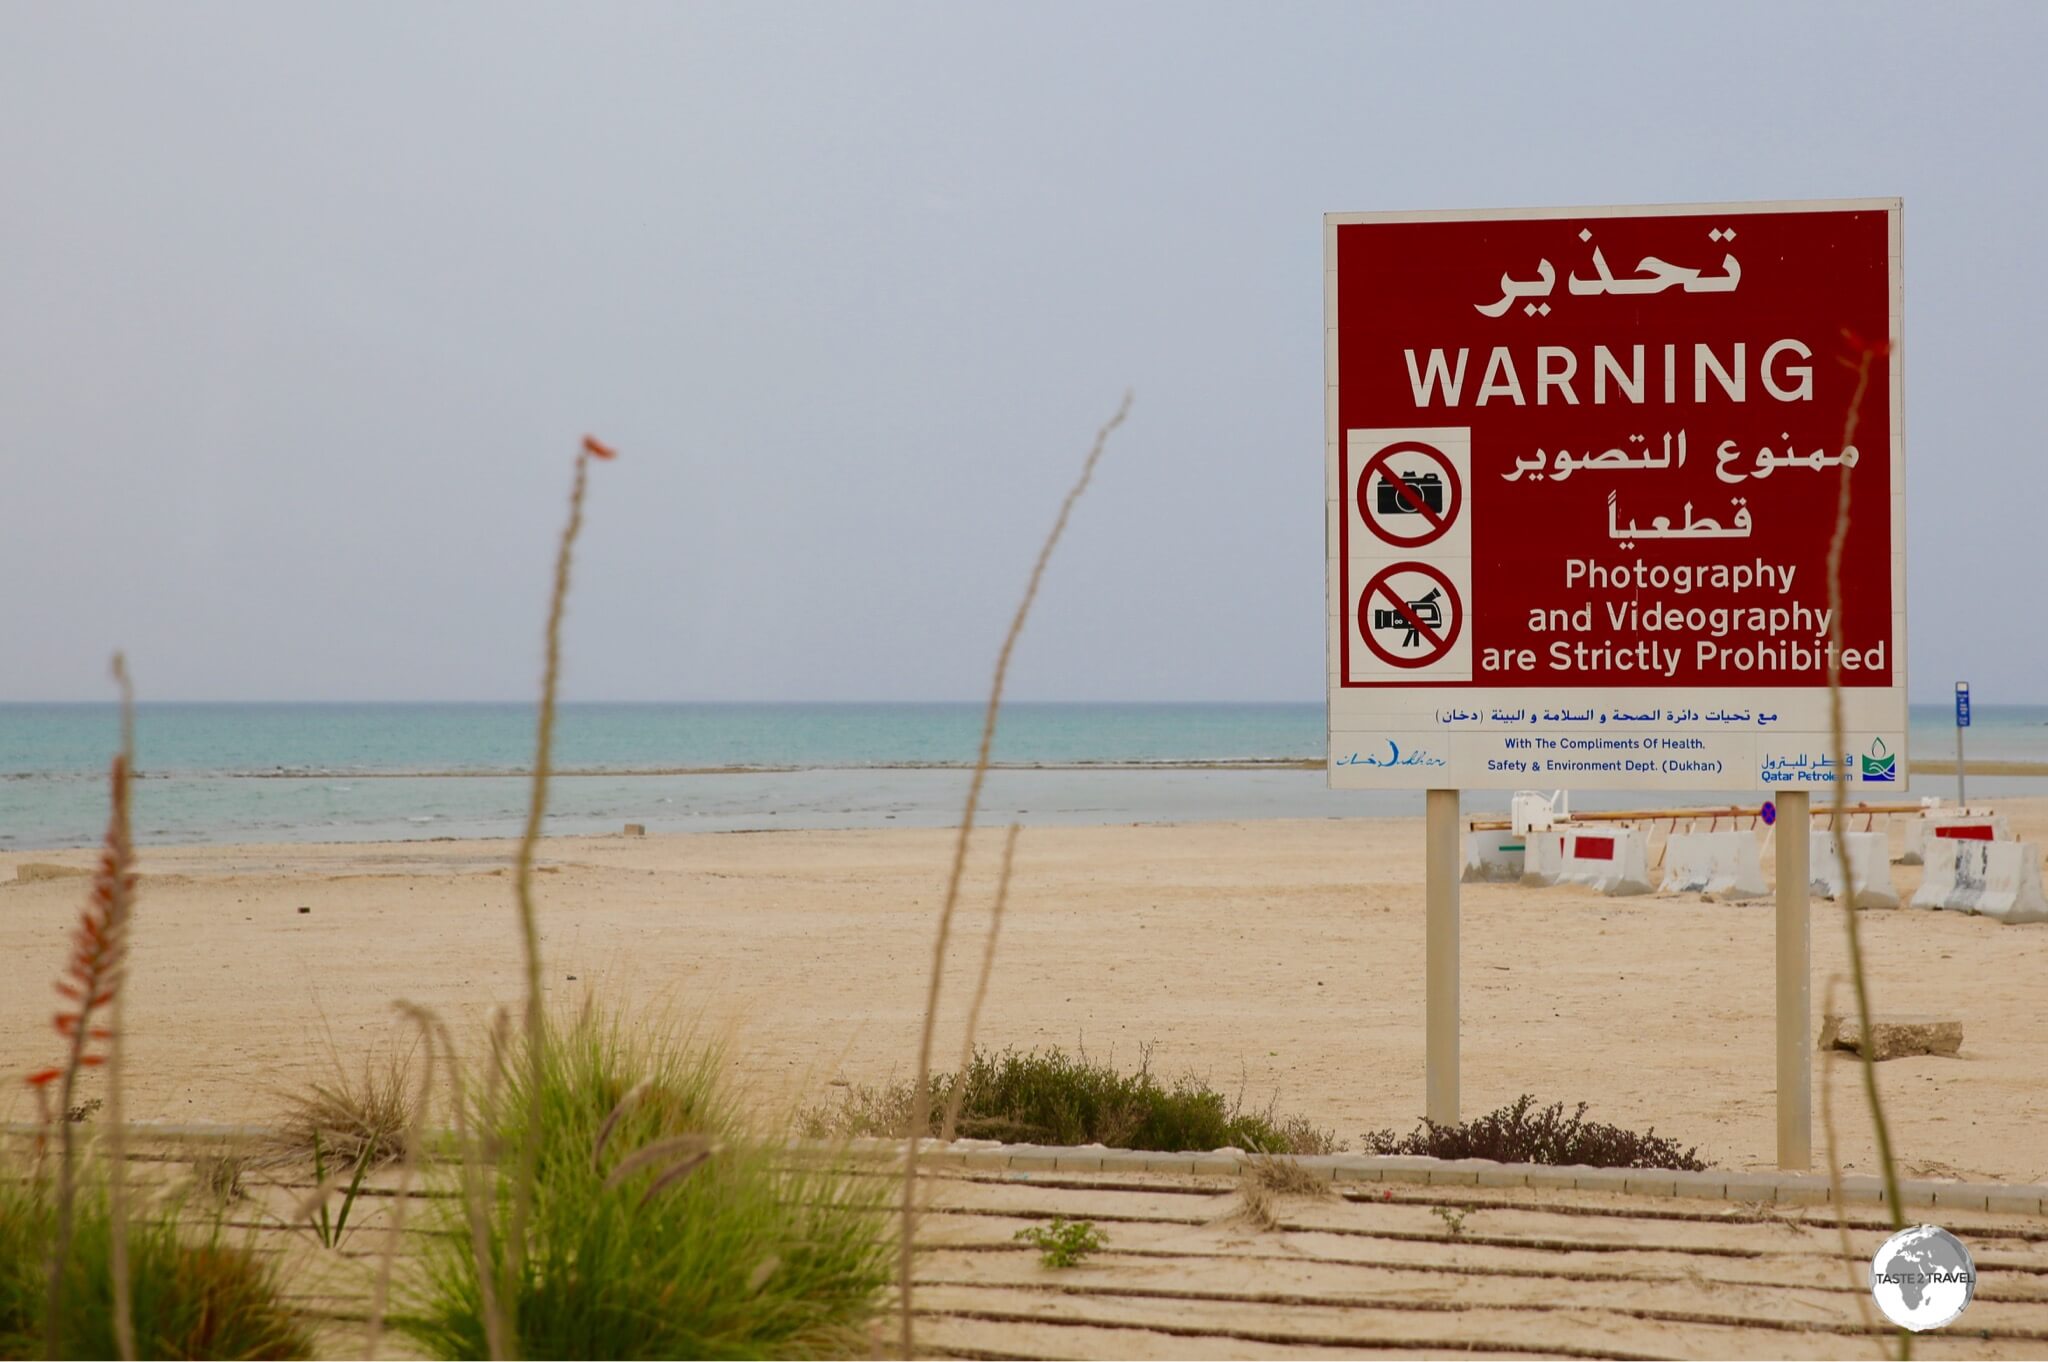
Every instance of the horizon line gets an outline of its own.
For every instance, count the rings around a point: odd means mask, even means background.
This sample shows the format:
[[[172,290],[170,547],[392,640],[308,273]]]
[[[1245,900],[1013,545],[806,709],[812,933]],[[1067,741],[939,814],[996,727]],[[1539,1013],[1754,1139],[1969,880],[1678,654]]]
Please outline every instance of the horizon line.
[[[590,698],[566,699],[559,702],[562,707],[581,705],[659,706],[684,705],[750,706],[759,707],[823,705],[863,706],[986,705],[987,696],[963,698],[870,699],[809,698],[805,699],[646,699]],[[136,706],[165,705],[416,705],[533,706],[539,702],[532,698],[410,698],[369,697],[349,699],[211,698],[138,698]],[[1006,697],[1002,705],[1171,705],[1236,706],[1255,705],[1324,705],[1323,697],[1304,699],[1242,698],[1210,699],[1139,698],[1097,699]],[[77,700],[0,698],[0,706],[18,705],[80,706],[117,705],[117,700]]]
[[[847,707],[986,706],[987,696],[963,698],[861,699],[814,698],[798,699],[743,699],[721,698],[660,699],[581,698],[560,700],[561,708],[584,706],[677,706],[762,707],[842,706]],[[508,706],[530,707],[539,704],[535,698],[363,698],[138,698],[137,708],[173,705],[202,706],[371,706],[375,705]],[[1116,699],[1004,698],[1003,707],[1037,705],[1080,706],[1156,706],[1213,707],[1254,706],[1327,707],[1325,696],[1305,699],[1261,698],[1200,699],[1125,697]],[[115,699],[0,698],[0,706],[117,707]],[[2048,698],[2025,700],[1977,701],[1977,708],[2048,708]],[[1908,705],[1936,708],[1949,706],[1952,697],[1947,692],[1931,698],[1908,697]]]

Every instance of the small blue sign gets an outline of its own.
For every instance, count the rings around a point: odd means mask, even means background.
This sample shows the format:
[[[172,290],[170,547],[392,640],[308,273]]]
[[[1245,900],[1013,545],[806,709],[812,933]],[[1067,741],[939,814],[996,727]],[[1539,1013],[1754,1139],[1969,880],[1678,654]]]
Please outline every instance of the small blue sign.
[[[1766,827],[1774,825],[1776,818],[1776,811],[1774,802],[1765,802],[1761,807],[1761,818]]]
[[[1958,682],[1955,686],[1955,718],[1957,728],[1968,728],[1971,723],[1971,705],[1969,684],[1965,682]]]

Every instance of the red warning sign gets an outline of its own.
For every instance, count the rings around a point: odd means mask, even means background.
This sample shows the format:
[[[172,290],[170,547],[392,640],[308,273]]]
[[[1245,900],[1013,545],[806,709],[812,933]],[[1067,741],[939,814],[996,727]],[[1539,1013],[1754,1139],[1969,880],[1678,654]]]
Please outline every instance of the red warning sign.
[[[1800,790],[1852,784],[1858,794],[1897,793],[1907,783],[1900,203],[1871,200],[1331,214],[1325,218],[1325,474],[1323,491],[1331,783],[1350,788]],[[1838,542],[1836,509],[1853,488],[1854,514]],[[1831,673],[1843,688],[1839,737],[1828,694]],[[1849,590],[1830,590],[1830,561]]]
[[[1391,666],[1420,669],[1445,658],[1456,642],[1464,622],[1464,606],[1454,583],[1440,570],[1428,564],[1413,561],[1390,564],[1372,576],[1359,600],[1357,624],[1364,641],[1374,654]]]
[[[1401,548],[1419,548],[1440,540],[1456,521],[1464,496],[1462,483],[1450,458],[1434,445],[1418,441],[1397,441],[1379,450],[1365,462],[1358,476],[1355,498],[1360,518],[1378,539]],[[1410,456],[1397,463],[1397,456]]]
[[[1896,626],[1902,607],[1894,364],[1883,343],[1896,321],[1894,207],[1860,204],[1397,217],[1336,223],[1331,233],[1331,459],[1351,480],[1338,485],[1354,540],[1336,563],[1338,599],[1349,599],[1380,556],[1417,556],[1450,568],[1468,590],[1470,687],[1825,688],[1832,655],[1848,689],[1897,690],[1903,679]],[[1839,486],[1852,477],[1856,508],[1840,561],[1858,584],[1838,606],[1827,598],[1827,559]],[[1404,684],[1407,679],[1349,675],[1340,668],[1339,685]]]

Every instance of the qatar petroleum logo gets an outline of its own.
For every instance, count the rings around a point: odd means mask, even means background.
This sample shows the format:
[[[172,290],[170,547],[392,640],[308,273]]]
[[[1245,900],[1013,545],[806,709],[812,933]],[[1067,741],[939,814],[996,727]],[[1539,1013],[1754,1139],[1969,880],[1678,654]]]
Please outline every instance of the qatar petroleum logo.
[[[1897,780],[1897,757],[1889,749],[1881,737],[1873,741],[1869,754],[1859,757],[1862,781],[1876,783],[1891,783]]]

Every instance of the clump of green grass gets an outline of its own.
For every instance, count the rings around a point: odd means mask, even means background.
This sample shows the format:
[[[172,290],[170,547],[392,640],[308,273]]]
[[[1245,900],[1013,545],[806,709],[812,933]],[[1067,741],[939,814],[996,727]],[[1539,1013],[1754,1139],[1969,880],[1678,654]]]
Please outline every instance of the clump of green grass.
[[[959,1104],[958,1134],[971,1138],[1065,1145],[1097,1143],[1116,1148],[1173,1151],[1235,1147],[1262,1153],[1328,1153],[1338,1148],[1334,1135],[1301,1118],[1278,1118],[1271,1108],[1254,1112],[1190,1075],[1164,1085],[1151,1071],[1148,1051],[1134,1072],[1120,1072],[1110,1063],[1054,1048],[1043,1051],[990,1053],[978,1049],[964,1072],[933,1075],[923,1110],[929,1115],[925,1134],[939,1134],[941,1116],[956,1097]],[[900,1082],[882,1087],[850,1088],[836,1106],[810,1110],[802,1120],[806,1135],[907,1137],[919,1106],[913,1084]]]
[[[365,1177],[371,1165],[374,1148],[366,1144],[361,1148],[351,1169],[347,1169],[348,1178],[341,1202],[338,1217],[331,1214],[329,1204],[332,1193],[341,1181],[341,1172],[330,1172],[317,1131],[314,1138],[313,1173],[316,1183],[313,1195],[302,1210],[307,1224],[323,1247],[330,1249],[338,1248],[346,1231],[348,1219],[359,1198]]]
[[[792,1160],[785,1148],[753,1139],[723,1082],[720,1052],[666,1028],[639,1029],[592,1010],[569,1024],[550,1020],[536,1067],[513,1037],[476,1093],[474,1122],[498,1152],[532,1148],[534,1178],[520,1253],[511,1253],[520,1160],[503,1156],[487,1171],[475,1234],[455,1206],[445,1234],[430,1236],[421,1295],[393,1323],[434,1356],[457,1358],[488,1356],[487,1296],[515,1262],[509,1289],[496,1299],[525,1357],[811,1356],[863,1350],[891,1275],[885,1184],[816,1161]]]
[[[1425,1118],[1405,1137],[1386,1129],[1368,1133],[1363,1140],[1368,1153],[1414,1155],[1449,1159],[1478,1158],[1507,1162],[1702,1171],[1707,1165],[1696,1157],[1698,1149],[1655,1135],[1654,1128],[1642,1133],[1583,1119],[1588,1104],[1581,1102],[1569,1117],[1561,1102],[1535,1110],[1535,1097],[1525,1094],[1512,1103],[1482,1117],[1454,1125],[1439,1125]]]
[[[245,1246],[225,1242],[217,1225],[197,1236],[181,1225],[176,1202],[127,1218],[127,1261],[137,1355],[142,1358],[306,1358],[313,1345],[302,1321],[280,1299],[272,1266]],[[0,1359],[43,1357],[53,1331],[59,1358],[104,1358],[121,1356],[116,1336],[113,1277],[110,1270],[113,1224],[104,1177],[82,1179],[73,1202],[73,1228],[64,1263],[54,1332],[47,1315],[49,1255],[56,1231],[56,1206],[47,1181],[24,1175],[14,1166],[0,1166]]]
[[[1052,1269],[1063,1269],[1078,1265],[1083,1259],[1106,1245],[1108,1238],[1089,1221],[1069,1221],[1056,1217],[1047,1226],[1035,1226],[1016,1232],[1014,1239],[1029,1243],[1040,1250],[1042,1265]]]

